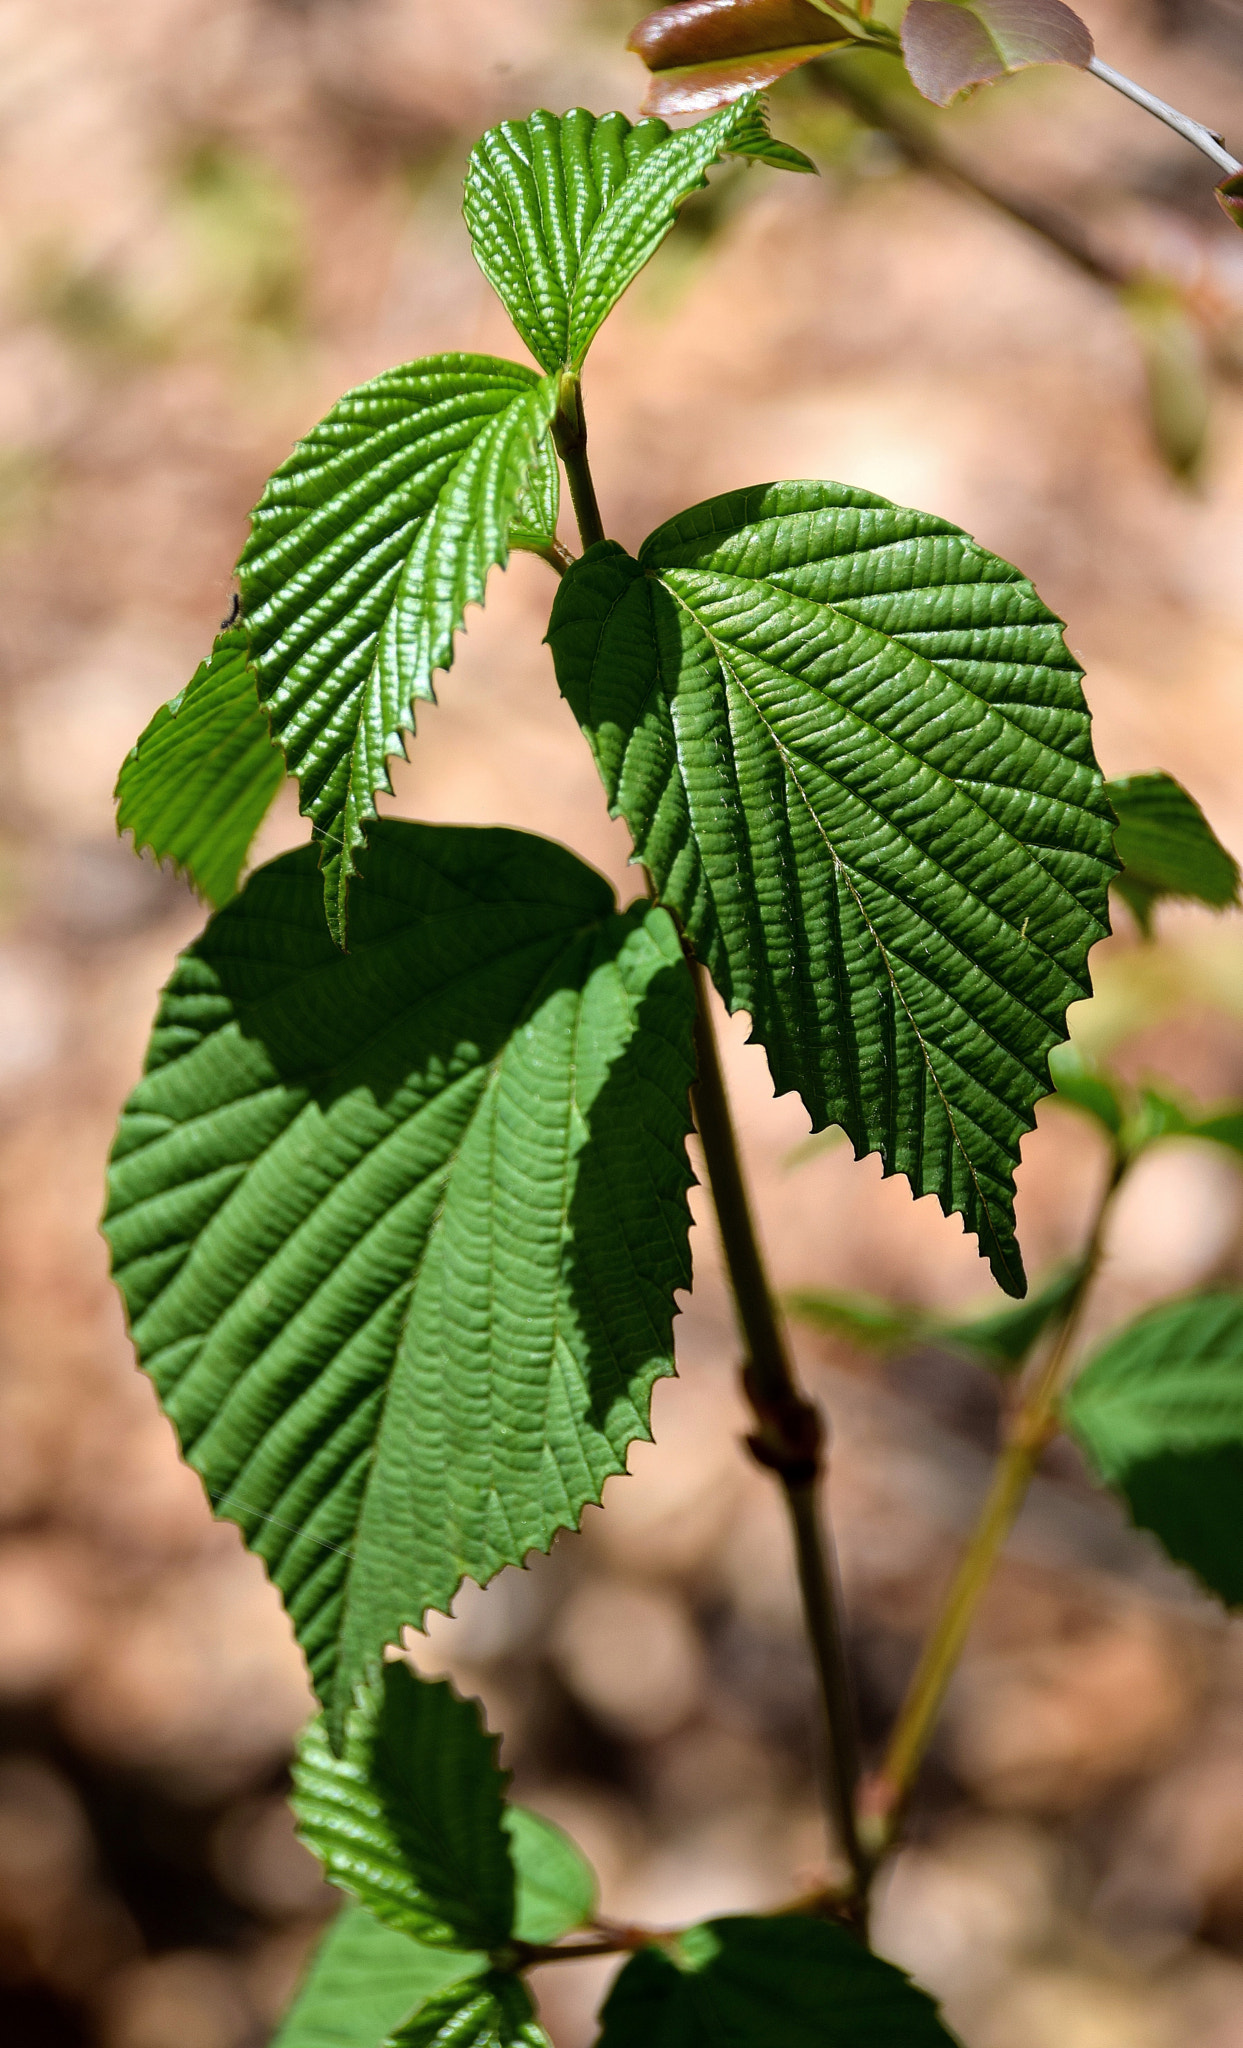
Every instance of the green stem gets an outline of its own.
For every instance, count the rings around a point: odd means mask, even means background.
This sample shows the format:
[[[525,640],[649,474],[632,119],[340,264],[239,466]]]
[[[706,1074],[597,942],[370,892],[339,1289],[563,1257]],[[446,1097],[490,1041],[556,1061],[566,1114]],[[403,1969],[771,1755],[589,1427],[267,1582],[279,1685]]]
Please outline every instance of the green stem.
[[[518,540],[511,543],[514,552],[524,552],[534,555],[548,563],[562,578],[577,558],[556,537],[545,543]]]
[[[1077,1284],[1067,1303],[1052,1347],[1011,1419],[1006,1441],[972,1534],[913,1675],[880,1770],[866,1788],[861,1826],[867,1849],[878,1856],[893,1839],[979,1605],[1044,1452],[1058,1430],[1060,1398],[1086,1298],[1100,1265],[1105,1224],[1127,1164],[1115,1151],[1110,1174],[1097,1209]]]
[[[695,963],[697,1076],[693,1102],[725,1258],[747,1354],[742,1381],[758,1427],[747,1443],[756,1460],[776,1473],[784,1491],[793,1532],[806,1625],[814,1659],[822,1712],[825,1793],[837,1840],[853,1874],[853,1922],[864,1932],[871,1864],[859,1840],[854,1814],[859,1771],[854,1709],[840,1618],[840,1595],[831,1536],[819,1510],[818,1495],[825,1468],[824,1431],[819,1413],[797,1384],[771,1294],[754,1227],[708,1001],[708,980],[702,965]]]
[[[552,426],[554,442],[565,469],[584,551],[605,537],[599,506],[587,457],[587,431],[581,400],[581,389],[578,378],[568,371],[562,373],[558,393],[558,407]]]

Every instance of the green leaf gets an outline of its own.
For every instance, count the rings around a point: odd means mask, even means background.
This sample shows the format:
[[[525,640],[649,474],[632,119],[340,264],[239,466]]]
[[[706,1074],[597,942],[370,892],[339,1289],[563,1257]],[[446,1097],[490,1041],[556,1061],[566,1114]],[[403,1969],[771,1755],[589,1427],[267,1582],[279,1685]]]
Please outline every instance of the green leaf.
[[[352,1893],[386,1923],[430,1946],[491,1951],[509,1939],[514,1922],[514,1871],[501,1814],[507,1777],[495,1762],[498,1739],[484,1733],[478,1701],[460,1699],[448,1681],[421,1681],[403,1662],[393,1662],[363,1689],[347,1721],[343,1752],[335,1757],[322,1718],[313,1721],[303,1735],[295,1765],[292,1801],[302,1835],[320,1859],[329,1880]]]
[[[785,1297],[786,1307],[798,1318],[833,1335],[839,1335],[862,1348],[886,1353],[906,1349],[923,1341],[926,1319],[922,1311],[882,1300],[867,1293],[845,1290],[796,1291]]]
[[[526,1985],[516,1975],[495,1971],[479,1979],[450,1987],[426,2000],[417,2013],[390,2037],[391,2048],[549,2048],[547,2037],[538,2024]]]
[[[1115,845],[1123,869],[1114,882],[1145,934],[1150,934],[1153,906],[1163,897],[1194,899],[1218,910],[1239,902],[1240,865],[1216,837],[1199,806],[1184,788],[1163,771],[1111,780],[1105,790],[1118,818]]]
[[[559,587],[549,634],[561,687],[589,737],[612,805],[732,1010],[748,1010],[780,1093],[797,1087],[816,1127],[839,1122],[854,1144],[964,1216],[1008,1293],[1025,1288],[1013,1223],[1013,1172],[1071,1002],[1088,993],[1087,951],[1105,933],[1112,832],[1076,668],[1054,619],[1022,576],[944,521],[835,484],[806,482],[762,486],[699,505],[657,531],[634,559],[602,542],[573,566]]]
[[[489,130],[472,154],[465,187],[465,212],[477,259],[537,361],[548,371],[580,369],[592,339],[612,308],[673,227],[680,202],[705,183],[708,168],[726,155],[757,157],[787,169],[815,171],[802,154],[772,140],[760,96],[752,94],[693,128],[672,135],[663,121],[651,120],[632,126],[620,112],[598,117],[578,108],[561,117],[543,111]]]
[[[1208,1294],[1162,1306],[1141,1317],[1100,1349],[1073,1385],[1065,1403],[1066,1422],[1100,1478],[1123,1494],[1135,1522],[1156,1534],[1174,1560],[1188,1566],[1230,1606],[1243,1602],[1243,1294]]]
[[[863,1294],[844,1291],[799,1292],[787,1297],[789,1311],[812,1325],[844,1336],[862,1348],[890,1353],[927,1345],[964,1352],[989,1369],[1005,1374],[1017,1370],[1048,1323],[1065,1306],[1078,1283],[1081,1267],[1073,1264],[1059,1271],[1038,1291],[1022,1303],[961,1321],[947,1320]]]
[[[604,2006],[598,2048],[767,2048],[946,2048],[954,2041],[940,2020],[935,2003],[900,1970],[871,1953],[839,1925],[793,1916],[719,1919],[684,1931],[673,1945],[641,1950],[621,1972]]]
[[[569,1837],[557,1825],[519,1805],[510,1805],[504,1815],[517,1877],[517,1904],[512,1932],[517,1940],[545,1945],[590,1921],[598,1906],[595,1872]]]
[[[412,699],[434,700],[433,673],[451,665],[454,638],[469,604],[482,603],[489,570],[506,562],[510,546],[550,541],[555,526],[558,472],[547,430],[555,409],[554,383],[516,364],[481,356],[443,354],[397,368],[346,394],[269,480],[252,518],[252,534],[238,566],[252,662],[273,731],[301,785],[301,807],[322,846],[326,911],[335,938],[345,943],[347,882],[356,873],[375,794],[391,790],[387,765],[414,729]]]
[[[349,1904],[339,1913],[320,1940],[294,2002],[271,2048],[376,2048],[431,1995],[486,1967],[486,1958],[423,1946],[377,1919],[361,1905]]]
[[[1048,1058],[1048,1066],[1058,1099],[1092,1118],[1115,1138],[1121,1133],[1126,1116],[1126,1105],[1114,1080],[1074,1043],[1067,1042],[1052,1049]]]
[[[931,1341],[969,1353],[988,1368],[1004,1374],[1018,1370],[1050,1322],[1066,1308],[1081,1281],[1082,1265],[1073,1262],[1058,1270],[1044,1286],[1022,1303],[959,1322],[933,1323],[930,1332]]]
[[[124,761],[116,786],[118,832],[132,831],[136,853],[148,847],[158,860],[168,859],[188,876],[194,888],[218,909],[233,896],[252,841],[285,775],[284,760],[272,743],[256,691],[255,677],[247,665],[245,632],[239,626],[221,631],[209,659],[198,667],[187,686],[157,712]]]
[[[374,825],[349,954],[336,950],[321,917],[312,847],[264,867],[179,963],[161,1003],[145,1078],[128,1101],[115,1147],[106,1227],[139,1354],[218,1512],[236,1522],[282,1592],[337,1740],[357,1684],[386,1645],[433,1606],[446,1610],[464,1576],[483,1582],[575,1522],[647,1427],[652,1382],[672,1371],[673,1290],[689,1285],[686,1138],[694,995],[671,918],[641,903],[618,915],[605,882],[564,850],[527,834],[382,822]]]

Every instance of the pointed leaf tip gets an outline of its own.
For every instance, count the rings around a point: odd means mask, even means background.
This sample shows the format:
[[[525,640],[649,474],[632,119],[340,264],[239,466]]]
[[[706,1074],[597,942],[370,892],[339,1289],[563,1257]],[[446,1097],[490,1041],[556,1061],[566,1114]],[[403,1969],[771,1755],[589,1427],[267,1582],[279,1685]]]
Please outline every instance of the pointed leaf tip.
[[[910,0],[901,27],[902,50],[909,76],[923,96],[939,106],[949,105],[959,92],[1036,64],[1062,63],[1081,68],[1094,56],[1094,41],[1085,23],[1061,0]]]
[[[1216,195],[1223,210],[1237,227],[1243,228],[1243,172],[1230,175],[1216,187]]]
[[[705,114],[772,83],[790,71],[853,40],[838,20],[813,0],[683,0],[649,14],[632,31],[627,46],[643,59],[652,75],[643,112],[663,116]]]

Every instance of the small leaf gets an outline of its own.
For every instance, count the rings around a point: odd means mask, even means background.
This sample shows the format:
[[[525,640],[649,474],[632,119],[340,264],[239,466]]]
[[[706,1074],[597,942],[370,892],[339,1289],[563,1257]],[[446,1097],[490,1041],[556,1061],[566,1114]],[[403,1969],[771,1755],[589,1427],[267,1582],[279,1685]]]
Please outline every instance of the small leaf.
[[[1114,884],[1134,914],[1145,936],[1150,934],[1153,908],[1162,897],[1193,899],[1218,910],[1239,903],[1240,870],[1238,862],[1218,840],[1199,805],[1174,778],[1161,771],[1112,780],[1105,788],[1118,820],[1114,846],[1124,866]]]
[[[360,1904],[347,1904],[322,1936],[292,2006],[272,2043],[272,2048],[376,2048],[435,1993],[486,1968],[487,1957],[425,1946],[378,1920]]]
[[[909,76],[924,97],[943,107],[968,88],[1036,64],[1063,63],[1082,69],[1094,55],[1094,41],[1085,23],[1061,0],[960,0],[910,0],[901,25],[902,50]]]
[[[631,32],[627,47],[639,55],[653,75],[644,107],[646,113],[665,115],[702,114],[770,84],[794,68],[847,45],[853,39],[848,29],[815,0],[681,0],[650,13]]]
[[[245,631],[235,626],[219,633],[209,660],[201,664],[186,687],[156,713],[123,763],[116,787],[118,832],[132,831],[137,853],[148,847],[159,860],[169,859],[186,874],[197,891],[218,909],[236,893],[240,873],[255,835],[286,772],[280,751],[273,745],[247,661]]]
[[[968,1353],[991,1370],[1004,1374],[1019,1370],[1048,1324],[1067,1307],[1082,1279],[1082,1265],[1073,1262],[1056,1272],[1041,1288],[1022,1303],[960,1322],[933,1323],[929,1329],[930,1341]]]
[[[386,2048],[551,2048],[547,2037],[536,2021],[530,1997],[520,1977],[495,1970],[484,1976],[444,1990],[427,1999],[416,2014],[393,2033]]]
[[[1243,228],[1243,173],[1235,172],[1222,181],[1215,189],[1219,204],[1230,220],[1237,226]]]
[[[517,1877],[517,1903],[512,1933],[517,1940],[537,1944],[549,1943],[589,1922],[597,1909],[597,1888],[594,1870],[568,1836],[557,1825],[519,1805],[510,1805],[504,1815]]]
[[[754,94],[710,119],[673,136],[663,121],[647,120],[633,127],[619,112],[598,118],[579,108],[559,117],[543,111],[489,130],[471,154],[463,204],[477,259],[534,356],[549,372],[565,369],[577,373],[603,320],[673,227],[680,202],[705,183],[708,167],[727,155],[758,156],[785,168],[814,171],[811,161],[770,137],[761,100]]]
[[[1188,1566],[1229,1606],[1243,1601],[1243,1294],[1205,1294],[1151,1310],[1107,1343],[1074,1382],[1065,1405],[1066,1423],[1101,1479],[1123,1494],[1135,1523],[1154,1532],[1175,1561]]]
[[[1212,407],[1211,369],[1202,329],[1190,312],[1186,293],[1164,279],[1143,277],[1130,283],[1120,295],[1130,317],[1140,347],[1147,386],[1149,420],[1157,451],[1172,475],[1184,480],[1195,480],[1204,455]]]
[[[952,2048],[953,2038],[940,2020],[935,2003],[900,1970],[868,1951],[840,1925],[785,1914],[774,1918],[726,1918],[688,1929],[666,1947],[642,1949],[622,1970],[602,2010],[599,2048],[754,2048],[880,2048]]]
[[[250,651],[262,701],[322,848],[326,910],[333,936],[345,943],[347,882],[355,873],[377,793],[392,790],[387,765],[414,729],[412,699],[434,700],[433,674],[448,667],[467,605],[482,603],[489,571],[505,564],[511,545],[554,536],[558,470],[547,430],[557,403],[553,383],[516,364],[482,356],[444,355],[401,366],[346,394],[271,477],[252,517],[252,534],[238,566]]]
[[[797,1291],[784,1297],[788,1312],[814,1327],[843,1337],[861,1348],[886,1353],[907,1349],[923,1341],[926,1319],[922,1311],[901,1306],[861,1292],[842,1290]]]
[[[612,543],[597,544],[562,579],[548,631],[561,688],[591,743],[612,806],[732,1011],[748,1010],[779,1093],[798,1088],[815,1128],[838,1122],[855,1145],[965,1217],[1007,1293],[1025,1291],[1013,1222],[1013,1173],[1036,1100],[1049,1091],[1048,1052],[1064,1035],[1066,1005],[1088,992],[1087,951],[1105,933],[1112,822],[1093,755],[1079,675],[1055,619],[1022,576],[945,522],[837,484],[798,481],[736,492],[687,510],[647,539],[636,562]]]
[[[161,1004],[145,1076],[127,1104],[114,1152],[106,1229],[138,1352],[218,1513],[238,1523],[284,1597],[335,1736],[381,1649],[433,1606],[446,1610],[464,1576],[485,1580],[572,1525],[647,1429],[652,1383],[672,1370],[673,1291],[689,1284],[686,1140],[694,995],[672,919],[642,903],[619,915],[606,882],[561,848],[522,833],[377,822],[348,954],[339,953],[323,924],[313,847],[263,867],[179,963]]]
[[[1126,1105],[1115,1082],[1075,1044],[1068,1042],[1053,1048],[1048,1057],[1048,1066],[1058,1100],[1080,1110],[1100,1124],[1114,1139],[1121,1133],[1126,1116]]]
[[[448,1681],[421,1681],[404,1662],[392,1662],[361,1692],[347,1722],[342,1754],[334,1756],[322,1718],[314,1720],[303,1734],[294,1768],[293,1804],[302,1837],[319,1857],[329,1880],[349,1891],[383,1921],[426,1945],[461,1950],[496,1950],[510,1937],[514,1919],[514,1871],[502,1818],[506,1777],[496,1765],[498,1739],[484,1733],[478,1701],[460,1699]]]

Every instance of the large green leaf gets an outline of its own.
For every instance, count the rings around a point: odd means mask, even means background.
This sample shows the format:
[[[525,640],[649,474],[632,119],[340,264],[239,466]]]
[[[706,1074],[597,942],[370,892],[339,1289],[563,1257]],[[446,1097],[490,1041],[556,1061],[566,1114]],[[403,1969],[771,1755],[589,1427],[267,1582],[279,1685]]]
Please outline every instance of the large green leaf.
[[[293,1803],[302,1836],[319,1857],[330,1880],[359,1897],[378,1917],[425,1944],[449,1948],[494,1950],[510,1937],[515,1913],[514,1871],[502,1818],[506,1777],[496,1763],[497,1739],[484,1731],[477,1701],[460,1699],[448,1681],[421,1681],[403,1662],[386,1663],[376,1680],[362,1690],[347,1723],[343,1753],[335,1756],[321,1718],[312,1722],[302,1737],[294,1771]]]
[[[1155,1532],[1173,1559],[1190,1567],[1228,1605],[1243,1604],[1243,1293],[1218,1293],[1186,1299],[1151,1310],[1104,1345],[1075,1382],[1065,1404],[1066,1422],[1101,1479],[1122,1493],[1136,1523]]]
[[[797,1087],[816,1127],[839,1122],[855,1144],[965,1216],[1007,1292],[1025,1287],[1013,1226],[1013,1171],[1071,1001],[1088,993],[1087,951],[1105,933],[1113,822],[1094,759],[1079,674],[1054,619],[1022,576],[944,521],[835,484],[808,482],[760,486],[699,505],[652,534],[634,561],[612,542],[590,549],[561,582],[549,631],[561,687],[589,737],[611,802],[732,1010],[748,1010],[780,1092]]]
[[[1199,805],[1175,779],[1160,771],[1113,780],[1106,785],[1107,795],[1117,815],[1116,850],[1123,864],[1115,883],[1146,935],[1150,932],[1153,908],[1162,897],[1194,899],[1220,910],[1239,901],[1240,871],[1238,862],[1218,840]]]
[[[719,1919],[685,1931],[674,1945],[642,1949],[621,1972],[603,2008],[599,2048],[948,2048],[953,2039],[939,2018],[935,2004],[901,1970],[873,1955],[839,1925],[793,1916]]]
[[[800,153],[772,140],[759,94],[753,93],[709,119],[675,135],[658,119],[632,125],[620,112],[598,117],[578,108],[561,117],[543,111],[489,130],[472,154],[465,189],[465,212],[477,259],[532,353],[546,370],[578,370],[603,320],[673,227],[680,202],[705,183],[708,168],[726,155],[762,158],[783,168],[810,171],[815,167]]]
[[[345,395],[272,476],[252,517],[252,535],[238,565],[250,651],[272,730],[301,786],[301,805],[322,844],[326,904],[333,935],[345,942],[347,885],[357,866],[376,792],[390,790],[387,763],[414,729],[412,699],[433,700],[432,676],[452,661],[454,638],[469,604],[482,602],[489,570],[506,562],[510,546],[549,540],[555,528],[558,472],[547,429],[556,405],[553,383],[516,364],[481,356],[443,354],[394,369]]]
[[[574,1522],[647,1429],[651,1384],[672,1370],[673,1290],[688,1285],[687,1090],[693,1072],[691,984],[671,919],[643,904],[618,915],[605,882],[564,850],[524,833],[376,823],[348,955],[336,950],[323,924],[312,847],[264,867],[179,963],[162,1001],[145,1076],[126,1106],[115,1150],[106,1228],[140,1356],[218,1512],[237,1522],[282,1592],[337,1739],[356,1686],[381,1649],[432,1606],[446,1609],[464,1575],[482,1582]]]
[[[350,1904],[336,1917],[320,1941],[294,2003],[275,2038],[271,2048],[376,2048],[433,1993],[486,1968],[486,1957],[424,1946],[379,1920],[359,1904]]]
[[[209,660],[201,664],[186,687],[156,713],[123,763],[116,787],[118,832],[132,831],[136,852],[149,847],[158,860],[168,859],[185,872],[195,889],[217,908],[233,897],[251,843],[284,776],[284,763],[269,734],[268,722],[257,699],[255,676],[247,666],[245,632],[237,626],[219,633]]]
[[[390,2037],[393,2048],[549,2048],[547,2037],[536,2021],[530,1997],[522,1980],[513,1974],[497,1971],[434,1994]]]

